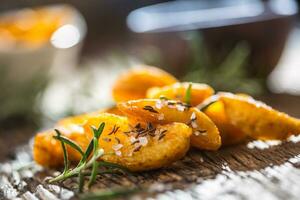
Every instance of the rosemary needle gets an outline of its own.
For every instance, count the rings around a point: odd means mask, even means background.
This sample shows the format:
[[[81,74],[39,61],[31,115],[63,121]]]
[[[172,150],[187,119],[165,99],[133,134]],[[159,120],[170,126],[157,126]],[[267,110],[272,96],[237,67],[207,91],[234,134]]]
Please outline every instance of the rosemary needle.
[[[192,83],[189,83],[188,87],[185,94],[185,98],[184,99],[186,104],[189,105],[190,105],[191,101],[191,95]]]

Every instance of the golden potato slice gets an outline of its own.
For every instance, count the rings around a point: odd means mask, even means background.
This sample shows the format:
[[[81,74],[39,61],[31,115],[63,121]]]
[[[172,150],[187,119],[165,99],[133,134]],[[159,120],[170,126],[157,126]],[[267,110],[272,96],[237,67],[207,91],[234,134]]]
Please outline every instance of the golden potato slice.
[[[77,125],[83,125],[87,120],[87,119],[91,117],[100,114],[98,113],[102,113],[102,111],[98,111],[100,112],[85,113],[78,115],[73,116],[64,118],[60,120],[56,123],[56,126],[66,126],[74,124]]]
[[[185,98],[186,92],[189,86],[189,84],[192,84],[191,91],[191,102],[190,102],[192,106],[195,106],[201,103],[207,98],[214,94],[214,89],[209,86],[205,84],[193,83],[189,83],[186,82],[182,83],[176,83],[174,84],[161,87],[154,87],[147,90],[147,92],[146,97],[149,98],[153,99],[157,99],[161,97],[166,97],[167,99],[178,100],[184,102]]]
[[[253,138],[256,139],[266,140],[271,139],[285,139],[291,135],[300,133],[300,120],[292,117],[286,114],[273,109],[265,104],[259,101],[253,99],[246,96],[241,96],[228,93],[220,93],[220,100],[223,102],[226,114],[231,123],[238,128]]]
[[[90,117],[93,117],[98,115],[101,113],[108,113],[122,116],[123,114],[116,106],[113,106],[106,108],[98,110],[98,111],[93,112],[85,113],[78,115],[69,117],[59,120],[56,124],[56,126],[65,126],[74,124],[77,125],[81,125],[85,123]]]
[[[99,140],[99,146],[104,149],[105,155],[100,159],[119,164],[127,168],[132,171],[141,171],[160,168],[165,166],[183,157],[189,148],[191,131],[189,127],[181,123],[174,123],[155,126],[149,123],[147,127],[137,123],[133,128],[129,123],[128,118],[106,113],[103,113],[96,116],[89,117],[83,125],[74,125],[71,131],[70,126],[66,127],[61,126],[57,128],[61,131],[63,135],[78,143],[84,150],[93,136],[91,126],[97,127],[103,122],[105,122],[105,128]],[[35,161],[43,166],[52,167],[63,165],[63,155],[60,142],[53,138],[54,131],[49,131],[38,134],[35,138],[33,153]],[[68,146],[69,159],[72,161],[80,161],[80,155]]]
[[[105,109],[103,109],[103,112],[117,115],[121,116],[124,114],[115,106],[110,107]]]
[[[100,138],[100,145],[108,154],[102,157],[103,160],[119,164],[126,167],[132,171],[142,171],[160,168],[168,165],[184,156],[189,148],[190,138],[192,130],[186,125],[182,123],[170,123],[170,124],[146,127],[142,126],[139,122],[135,127],[130,127],[129,123],[124,123],[124,126],[118,126],[110,127],[110,131],[105,131]],[[90,118],[85,127],[88,133],[91,126],[98,126],[103,120],[101,118]],[[110,133],[118,128],[118,129],[115,133],[111,134]]]
[[[187,124],[193,128],[193,133],[191,138],[191,142],[192,146],[202,149],[211,150],[217,150],[221,144],[221,140],[219,132],[215,124],[203,113],[196,108],[192,107],[191,108],[182,103],[182,102],[170,100],[150,99],[141,99],[139,100],[134,100],[126,102],[120,103],[117,105],[119,109],[131,118],[136,118],[137,121],[141,121],[159,123],[161,124],[173,122],[179,122]]]
[[[239,129],[235,126],[231,124],[225,112],[223,102],[219,101],[217,101],[206,108],[204,112],[216,125],[219,129],[222,141],[222,145],[228,145],[235,144],[245,139],[246,135]]]
[[[145,98],[146,96],[147,89],[157,86],[163,86],[175,83],[177,79],[168,73],[158,68],[147,66],[143,66],[145,67],[130,70],[121,75],[116,81],[112,89],[112,95],[116,102],[131,100],[136,99]]]

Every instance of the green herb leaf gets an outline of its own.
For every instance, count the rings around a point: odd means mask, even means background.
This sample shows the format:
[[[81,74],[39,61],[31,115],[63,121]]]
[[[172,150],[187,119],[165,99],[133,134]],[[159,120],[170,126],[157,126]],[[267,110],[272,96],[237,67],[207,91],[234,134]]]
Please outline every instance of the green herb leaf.
[[[94,145],[94,139],[89,143],[88,147],[85,152],[80,162],[79,163],[85,162],[89,157],[92,152]],[[99,139],[99,138],[103,131],[105,126],[105,123],[101,123],[98,129],[96,129],[92,127],[91,127],[94,133],[94,137],[98,139]]]
[[[84,182],[84,176],[82,172],[80,171],[79,170],[78,177],[78,192],[81,193],[83,192]]]
[[[101,123],[98,129],[96,129],[92,127],[92,129],[94,133],[94,138],[95,136],[98,140],[99,139],[104,129],[105,125],[104,121],[103,123]]]
[[[78,151],[83,157],[84,153],[82,149],[79,145],[67,138],[63,136],[53,136],[54,138],[64,143],[69,145],[74,149]]]
[[[191,95],[192,83],[189,83],[189,85],[187,89],[185,94],[185,98],[184,99],[186,104],[190,105],[191,101]]]
[[[104,150],[99,147],[98,141],[105,127],[105,123],[101,123],[97,130],[91,127],[94,133],[94,137],[90,142],[85,152],[83,152],[80,146],[71,140],[65,137],[63,137],[59,131],[55,129],[58,135],[53,137],[61,142],[64,155],[64,162],[65,166],[64,170],[62,174],[50,180],[50,182],[62,181],[66,179],[71,177],[78,176],[78,191],[81,192],[83,191],[84,183],[84,176],[90,176],[88,184],[89,188],[95,181],[98,174],[105,173],[116,173],[115,169],[120,169],[125,172],[130,173],[127,169],[121,166],[116,164],[103,161],[98,162],[99,157],[104,156]],[[66,143],[72,148],[78,151],[83,156],[75,168],[69,170],[69,164],[68,155],[66,149]],[[114,195],[111,193],[109,194],[104,194],[105,198],[108,198]],[[100,167],[105,167],[110,168],[107,170],[100,170]],[[86,169],[92,168],[91,172]],[[89,160],[90,155],[92,155]]]
[[[69,167],[68,153],[67,152],[65,144],[62,140],[60,140],[61,144],[63,152],[64,162],[64,170],[62,174],[64,174],[68,171]],[[57,137],[60,139],[61,139],[61,134],[59,130],[55,129],[56,134],[57,132]]]

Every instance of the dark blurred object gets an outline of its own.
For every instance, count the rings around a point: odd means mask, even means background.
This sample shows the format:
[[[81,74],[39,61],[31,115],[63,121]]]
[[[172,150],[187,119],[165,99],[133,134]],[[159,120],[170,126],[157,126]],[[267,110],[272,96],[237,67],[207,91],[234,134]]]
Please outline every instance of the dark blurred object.
[[[65,78],[76,65],[78,55],[86,30],[85,22],[79,12],[72,7],[63,4],[49,6],[33,7],[13,10],[1,13],[0,18],[0,91],[0,121],[6,121],[8,118],[19,119],[23,118],[27,120],[33,119],[39,112],[36,105],[39,97],[52,77],[62,76]]]
[[[247,68],[249,76],[265,78],[276,65],[284,48],[285,42],[292,27],[293,18],[297,13],[297,3],[293,0],[270,0],[266,1],[252,0],[223,0],[213,1],[206,0],[202,1],[177,1],[159,4],[138,9],[132,12],[128,17],[128,26],[135,32],[140,33],[135,36],[142,42],[138,45],[145,44],[152,47],[152,49],[156,49],[161,53],[160,57],[164,58],[159,65],[164,66],[178,75],[184,75],[188,69],[184,68],[192,60],[189,53],[189,47],[182,35],[184,33],[190,31],[200,31],[203,36],[203,41],[209,54],[214,56],[214,65],[220,65],[236,45],[242,41],[247,43],[251,51],[249,57],[248,68]]]

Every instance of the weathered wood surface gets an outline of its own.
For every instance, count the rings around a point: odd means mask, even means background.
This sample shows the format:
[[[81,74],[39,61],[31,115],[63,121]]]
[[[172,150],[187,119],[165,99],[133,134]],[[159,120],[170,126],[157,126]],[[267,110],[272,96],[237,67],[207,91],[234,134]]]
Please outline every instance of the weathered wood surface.
[[[163,199],[300,199],[300,146],[299,137],[292,141],[279,144],[268,145],[264,143],[255,142],[242,144],[223,148],[216,152],[209,152],[192,149],[185,158],[164,169],[132,175],[115,174],[113,175],[103,175],[98,177],[96,185],[90,189],[93,191],[99,189],[112,188],[121,186],[130,187],[140,187],[150,189],[150,191],[136,194],[135,197],[142,195],[141,198],[148,196]],[[20,149],[17,157],[13,157],[12,151],[18,134],[21,138],[22,142],[26,141],[22,136],[27,132],[22,129],[22,131],[15,131],[2,136],[0,140],[1,147],[0,186],[0,199],[12,198],[19,197],[23,198],[34,195],[40,199],[68,198],[74,195],[69,191],[76,190],[76,184],[71,181],[66,181],[61,185],[69,190],[62,190],[64,195],[59,194],[62,191],[55,187],[45,184],[43,179],[54,172],[43,170],[35,167],[31,168],[26,168],[12,172],[12,168],[16,167],[18,160],[25,160],[25,163],[30,161],[30,156],[25,152],[31,152],[28,147]],[[277,99],[274,103],[275,107],[280,107],[284,102]],[[292,111],[294,116],[299,116],[300,110],[297,111],[297,107]],[[293,101],[286,100],[292,107],[298,99],[294,99]],[[282,110],[289,111],[290,107],[285,103]],[[31,174],[33,169],[38,171]],[[74,199],[79,198],[75,196]]]

